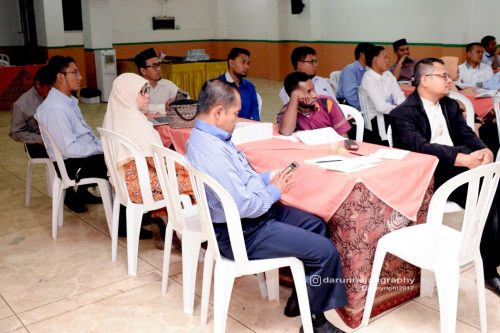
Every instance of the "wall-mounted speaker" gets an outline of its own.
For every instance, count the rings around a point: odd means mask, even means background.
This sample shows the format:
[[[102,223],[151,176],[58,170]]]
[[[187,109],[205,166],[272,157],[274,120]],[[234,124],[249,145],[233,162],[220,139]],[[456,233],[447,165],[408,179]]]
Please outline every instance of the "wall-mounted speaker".
[[[291,0],[291,8],[292,14],[298,14],[302,13],[303,10],[305,6],[302,0]]]

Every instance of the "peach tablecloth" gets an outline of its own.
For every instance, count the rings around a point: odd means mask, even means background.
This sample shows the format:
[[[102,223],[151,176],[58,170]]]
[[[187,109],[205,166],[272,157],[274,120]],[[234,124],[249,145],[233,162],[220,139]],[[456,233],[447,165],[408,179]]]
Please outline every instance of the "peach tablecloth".
[[[458,92],[463,95],[469,99],[472,103],[474,107],[475,112],[480,118],[493,108],[493,98],[476,98],[477,93],[472,88],[467,88]],[[400,85],[401,90],[404,92],[405,96],[410,95],[415,89],[415,87],[408,85]]]

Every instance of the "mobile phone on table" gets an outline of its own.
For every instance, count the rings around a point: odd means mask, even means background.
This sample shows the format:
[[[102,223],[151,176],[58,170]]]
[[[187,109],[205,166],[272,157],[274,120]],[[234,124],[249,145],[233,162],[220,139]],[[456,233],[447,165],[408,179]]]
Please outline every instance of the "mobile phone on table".
[[[291,162],[284,170],[284,171],[286,174],[294,171],[299,165],[299,163],[295,161]]]
[[[359,145],[353,140],[349,139],[347,139],[344,141],[344,145],[345,149],[355,151],[359,149]]]

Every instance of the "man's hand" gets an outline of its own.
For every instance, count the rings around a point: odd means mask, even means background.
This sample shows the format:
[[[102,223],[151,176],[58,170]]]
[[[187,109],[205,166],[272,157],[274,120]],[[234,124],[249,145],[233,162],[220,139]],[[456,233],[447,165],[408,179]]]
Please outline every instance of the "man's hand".
[[[404,62],[408,57],[408,55],[404,55],[399,59],[398,64],[402,65]]]
[[[270,184],[275,186],[279,189],[281,193],[286,193],[289,189],[294,183],[291,179],[292,172],[281,171],[277,172],[273,175],[273,170],[270,175],[272,177],[270,181]]]
[[[294,105],[304,104],[309,105],[311,104],[313,100],[310,95],[306,90],[302,89],[298,88],[300,89],[296,89],[291,93],[290,102],[289,104],[294,103]]]
[[[455,166],[466,167],[472,169],[482,165],[490,164],[493,160],[493,153],[488,148],[484,148],[484,149],[476,151],[470,154],[465,154],[461,153],[457,154],[457,157],[455,162]]]

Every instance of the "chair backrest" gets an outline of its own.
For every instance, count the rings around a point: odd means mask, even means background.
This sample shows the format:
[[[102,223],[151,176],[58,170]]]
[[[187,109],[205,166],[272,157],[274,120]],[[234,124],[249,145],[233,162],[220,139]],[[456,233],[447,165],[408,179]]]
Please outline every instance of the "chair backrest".
[[[392,129],[391,125],[389,125],[387,131],[387,139],[390,147],[393,147]]]
[[[8,55],[4,54],[0,54],[0,64],[5,66],[9,66],[10,64],[10,59]]]
[[[355,120],[356,128],[356,141],[363,141],[364,129],[364,120],[362,114],[355,108],[351,106],[343,104],[339,104],[341,110],[344,115],[344,116],[347,120],[350,116],[351,117]]]
[[[256,93],[258,105],[259,114],[259,118],[260,118],[262,110],[262,98],[260,94],[258,93]]]
[[[337,93],[338,89],[339,82],[341,71],[332,71],[330,74],[330,81],[329,81],[335,93]]]
[[[453,56],[444,56],[439,59],[443,60],[445,69],[450,75],[452,80],[454,81],[458,80],[459,76],[458,73],[458,69],[459,57]]]
[[[371,130],[371,121],[369,118],[369,111],[370,107],[369,98],[365,90],[365,89],[360,86],[358,88],[358,93],[360,104],[361,111],[360,109],[360,111],[363,116],[365,125],[365,128]]]
[[[172,150],[160,145],[152,144],[155,164],[159,181],[164,197],[168,198],[166,203],[169,214],[169,223],[173,223],[174,230],[182,231],[183,227],[183,210],[192,209],[192,211],[187,213],[189,215],[194,215],[197,211],[196,207],[192,206],[189,196],[180,194],[179,191],[176,169],[176,163],[187,169],[187,163],[182,155]]]
[[[41,134],[47,138],[50,143],[53,153],[56,159],[57,166],[63,183],[63,187],[66,188],[75,184],[75,181],[69,178],[64,162],[62,154],[55,141],[51,135],[44,127],[39,121],[38,124]],[[44,139],[44,144],[46,148],[48,147]]]
[[[200,220],[204,234],[207,236],[209,245],[208,248],[211,252],[210,255],[220,261],[222,257],[220,254],[214,230],[207,199],[207,191],[210,191],[218,197],[224,211],[232,250],[235,262],[239,265],[245,265],[248,261],[238,208],[230,194],[215,180],[210,176],[196,169],[192,165],[188,164],[188,168],[193,189],[198,205],[200,216]]]
[[[500,172],[500,162],[496,162],[469,170],[454,177],[439,187],[432,197],[429,208],[426,224],[434,224],[441,223],[443,216],[445,204],[449,196],[455,189],[464,184],[468,184],[468,190],[461,234],[461,240],[459,256],[459,262],[461,265],[472,261],[479,250],[479,246],[486,219],[488,214],[498,187]]]
[[[475,111],[472,103],[468,98],[458,92],[450,91],[449,95],[447,95],[451,98],[461,102],[465,107],[466,115],[466,119],[467,125],[473,129],[474,130]]]
[[[495,96],[494,98],[493,96],[494,110],[496,118],[496,122],[498,135],[499,141],[500,143],[500,96]],[[497,157],[498,159],[498,154]]]
[[[120,134],[104,128],[97,128],[97,130],[100,134],[104,152],[105,161],[116,193],[121,204],[126,205],[131,202],[126,185],[125,178],[118,170],[116,155],[118,145],[123,146],[131,152],[134,158],[137,170],[141,194],[143,201],[144,211],[149,211],[157,208],[158,204],[153,199],[147,163],[143,152],[134,142]]]

